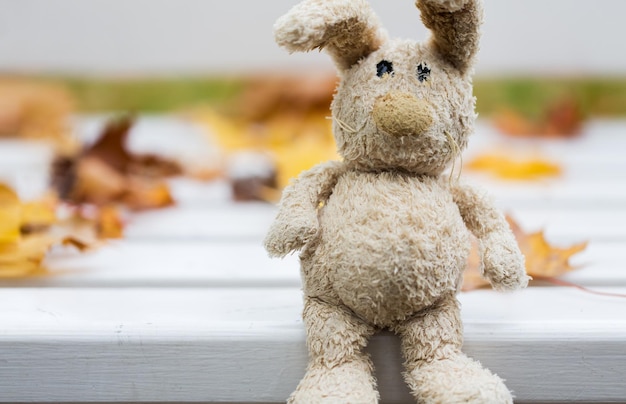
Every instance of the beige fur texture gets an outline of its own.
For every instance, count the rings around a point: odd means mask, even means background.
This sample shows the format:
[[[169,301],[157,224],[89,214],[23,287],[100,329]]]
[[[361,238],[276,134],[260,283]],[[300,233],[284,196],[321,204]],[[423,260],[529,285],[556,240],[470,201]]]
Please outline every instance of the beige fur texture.
[[[341,80],[332,105],[333,129],[342,161],[324,163],[302,174],[285,189],[276,218],[264,242],[270,256],[281,257],[300,249],[305,308],[303,314],[310,360],[306,374],[288,401],[295,403],[376,403],[378,399],[371,361],[363,351],[370,337],[381,328],[392,329],[401,339],[406,371],[404,377],[418,403],[511,403],[513,398],[501,379],[462,353],[462,327],[456,295],[470,249],[469,234],[473,233],[480,242],[484,275],[497,290],[512,290],[526,286],[528,281],[521,253],[504,218],[487,196],[467,185],[451,181],[444,172],[465,148],[475,120],[471,75],[478,44],[482,12],[481,0],[417,0],[423,21],[433,34],[426,43],[388,38],[365,0],[305,0],[279,19],[274,28],[277,42],[292,52],[325,49],[335,61]]]

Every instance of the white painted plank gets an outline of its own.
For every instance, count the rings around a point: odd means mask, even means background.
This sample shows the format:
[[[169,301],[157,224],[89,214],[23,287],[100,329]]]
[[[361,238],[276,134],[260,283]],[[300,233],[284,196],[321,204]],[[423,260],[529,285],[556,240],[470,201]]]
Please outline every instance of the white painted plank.
[[[16,279],[0,279],[0,286],[91,287],[212,287],[253,287],[258,288],[284,286],[300,287],[299,259],[297,255],[291,255],[282,260],[269,258],[260,242],[227,243],[209,243],[202,241],[182,241],[172,240],[165,242],[113,242],[95,251],[86,253],[78,253],[69,249],[59,249],[50,254],[44,263],[49,272],[41,276]]]
[[[70,249],[58,249],[52,252],[44,263],[50,272],[40,276],[15,279],[0,279],[0,286],[89,287],[159,287],[163,288],[200,287],[220,287],[224,288],[251,287],[259,288],[287,286],[300,287],[299,261],[296,253],[282,260],[269,258],[259,242],[223,243],[211,243],[195,240],[171,240],[166,242],[134,241],[113,242],[93,252],[79,253]],[[616,286],[626,286],[626,250],[622,242],[591,243],[586,250],[574,256],[571,262],[577,269],[560,278],[587,287]]]
[[[131,216],[125,230],[125,236],[129,239],[172,239],[176,238],[197,239],[206,239],[220,242],[238,240],[261,240],[264,236],[275,216],[276,208],[272,205],[264,203],[229,203],[227,204],[211,206],[205,209],[174,207],[138,213]]]
[[[597,208],[619,208],[626,207],[626,163],[623,168],[625,175],[624,180],[602,178],[594,180],[590,179],[582,180],[568,178],[531,182],[511,182],[501,181],[485,176],[475,174],[465,175],[463,181],[479,187],[490,195],[503,207],[517,207],[551,209],[559,209],[563,208],[587,210]],[[179,206],[201,208],[217,204],[232,203],[231,185],[225,180],[217,180],[204,182],[182,177],[173,179],[169,181],[172,193]]]
[[[276,206],[262,203],[237,203],[210,206],[205,209],[198,209],[194,207],[177,207],[155,211],[139,213],[131,217],[126,230],[126,237],[130,239],[203,239],[217,241],[262,240],[276,213]],[[509,213],[528,231],[544,229],[550,241],[563,243],[589,240],[594,241],[626,240],[626,209],[619,207],[608,208],[601,210],[581,210],[573,208],[552,209],[530,208],[504,209]]]
[[[517,207],[551,209],[558,210],[564,208],[585,210],[611,208],[626,208],[626,177],[622,179],[614,178],[610,179],[604,178],[582,180],[569,178],[534,181],[504,181],[480,175],[473,174],[464,176],[465,181],[482,189],[494,198],[500,206],[512,208]],[[622,170],[626,173],[626,165]]]
[[[0,289],[0,364],[0,401],[112,401],[135,402],[201,401],[282,402],[302,377],[306,361],[303,326],[300,319],[301,297],[297,288],[259,290],[193,289]],[[624,299],[590,295],[580,291],[548,288],[535,288],[512,294],[500,294],[490,291],[461,294],[466,334],[465,351],[506,379],[520,401],[536,402],[559,401],[615,401],[626,396],[626,320],[623,316]],[[385,333],[375,337],[370,348],[377,366],[382,397],[389,402],[409,401],[399,373],[401,361],[396,337]],[[626,294],[626,288],[613,288],[607,290]]]

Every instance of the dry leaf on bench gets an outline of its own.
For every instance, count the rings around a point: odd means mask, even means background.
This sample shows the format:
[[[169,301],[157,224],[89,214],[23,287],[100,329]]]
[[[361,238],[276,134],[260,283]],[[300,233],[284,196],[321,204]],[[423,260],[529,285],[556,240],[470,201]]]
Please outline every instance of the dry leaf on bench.
[[[483,172],[504,180],[536,180],[558,176],[562,173],[561,167],[557,164],[545,158],[538,155],[522,155],[518,153],[496,152],[486,152],[475,157],[464,166],[470,170]]]
[[[22,203],[14,191],[5,185],[0,184],[0,277],[13,277],[29,275],[41,270],[41,263],[50,249],[55,245],[70,244],[82,249],[87,248],[89,244],[68,234],[64,235],[55,234],[51,229],[57,224],[57,218],[50,200],[45,200],[36,202]]]
[[[569,259],[575,254],[585,250],[587,246],[588,242],[579,243],[566,248],[562,248],[556,247],[547,242],[544,235],[541,231],[528,234],[523,231],[517,222],[516,222],[509,216],[507,220],[517,240],[521,250],[526,259],[526,269],[528,274],[535,279],[550,277],[556,277],[576,269],[569,263]]]
[[[332,134],[329,109],[337,80],[335,75],[325,75],[317,77],[305,78],[297,77],[291,78],[263,77],[249,84],[229,117],[209,109],[192,111],[188,116],[207,128],[212,142],[216,143],[225,153],[228,166],[224,171],[231,183],[235,200],[263,200],[276,201],[280,194],[280,190],[301,172],[327,160],[338,159],[334,138]],[[234,168],[236,172],[247,171],[252,174],[248,176],[238,175],[234,177],[228,175],[232,170],[232,157],[243,153],[247,154],[268,155],[273,158],[273,170],[265,170],[265,166],[250,171],[248,167]],[[261,171],[272,172],[268,175],[257,175]]]
[[[86,203],[100,205],[119,203],[136,210],[165,207],[174,203],[168,186],[161,178],[181,173],[181,167],[176,163],[153,155],[134,155],[126,149],[125,142],[134,121],[130,118],[127,117],[110,121],[96,143],[76,156],[58,157],[54,163],[53,185],[63,200],[79,204]]]
[[[572,256],[586,249],[587,243],[580,243],[569,247],[563,248],[556,247],[547,242],[543,232],[525,233],[521,228],[518,223],[509,216],[507,216],[507,220],[514,234],[522,253],[525,257],[526,268],[526,272],[536,280],[548,278],[554,278],[576,269],[571,265],[569,261]],[[463,278],[462,290],[466,291],[488,286],[489,284],[487,280],[483,279],[480,273],[480,259],[476,240],[473,241],[472,249]]]
[[[63,151],[73,150],[77,146],[71,137],[68,122],[73,111],[75,102],[70,92],[62,86],[47,82],[13,77],[0,78],[0,136],[17,136],[36,139],[43,139],[52,141],[54,146]]]

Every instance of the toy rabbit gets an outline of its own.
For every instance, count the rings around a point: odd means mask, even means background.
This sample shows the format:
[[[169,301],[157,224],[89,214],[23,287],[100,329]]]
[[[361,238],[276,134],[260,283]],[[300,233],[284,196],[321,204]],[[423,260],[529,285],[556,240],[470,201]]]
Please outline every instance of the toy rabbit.
[[[386,328],[399,335],[406,368],[404,378],[419,403],[512,403],[511,394],[500,378],[461,352],[462,330],[457,293],[470,249],[469,231],[479,239],[484,275],[497,290],[512,290],[526,286],[528,280],[519,248],[504,218],[484,194],[453,179],[444,171],[455,161],[473,131],[475,99],[472,94],[471,73],[479,41],[482,12],[481,0],[417,0],[423,23],[433,34],[426,43],[387,38],[366,0],[305,0],[279,19],[274,27],[276,40],[290,52],[323,49],[334,59],[341,80],[332,104],[333,130],[342,161],[325,162],[302,174],[285,189],[276,218],[264,242],[271,256],[280,257],[301,249],[305,328],[310,359],[307,372],[289,401],[300,403],[374,403],[379,400],[370,360],[363,350],[372,334]]]

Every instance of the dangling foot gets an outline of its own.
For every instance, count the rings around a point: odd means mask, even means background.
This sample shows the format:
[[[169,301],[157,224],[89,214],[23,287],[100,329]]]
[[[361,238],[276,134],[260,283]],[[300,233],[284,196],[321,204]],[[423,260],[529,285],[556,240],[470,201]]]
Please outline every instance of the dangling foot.
[[[395,329],[402,336],[402,348],[405,359],[405,379],[417,401],[424,404],[460,403],[483,404],[503,404],[512,403],[511,394],[501,379],[461,352],[462,342],[462,329],[458,302],[454,296],[446,296],[437,303]]]
[[[500,378],[481,366],[478,362],[471,359],[460,353],[452,358],[435,360],[428,362],[421,363],[406,374],[407,382],[418,402],[431,404],[448,403],[494,404],[513,403],[511,394]]]
[[[354,360],[331,368],[321,365],[313,365],[309,367],[305,376],[289,399],[288,403],[308,404],[313,403],[336,403],[373,404],[378,402],[378,394],[373,387],[375,383],[371,371],[371,367],[368,361]]]
[[[346,404],[377,403],[378,397],[370,359],[363,351],[375,329],[358,318],[347,308],[329,304],[315,298],[305,298],[305,305],[303,317],[306,326],[309,355],[309,364],[306,374],[287,402],[303,404],[328,403]]]

